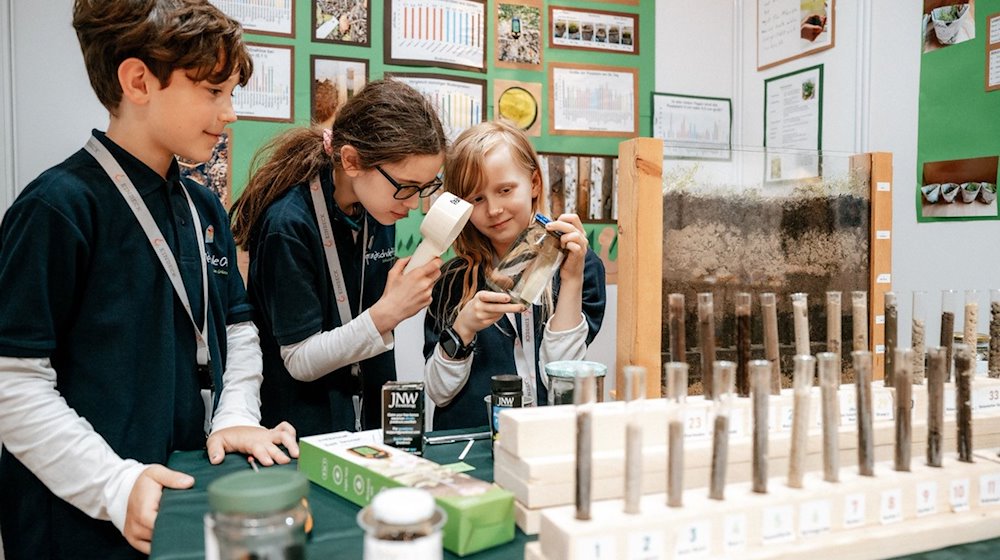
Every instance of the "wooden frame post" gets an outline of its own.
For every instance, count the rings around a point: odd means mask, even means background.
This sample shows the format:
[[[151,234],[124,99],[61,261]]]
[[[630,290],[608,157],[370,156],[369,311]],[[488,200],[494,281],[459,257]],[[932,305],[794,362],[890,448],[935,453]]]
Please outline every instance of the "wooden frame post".
[[[624,365],[636,365],[646,367],[646,396],[653,398],[661,397],[661,348],[662,278],[663,209],[662,180],[663,140],[650,138],[636,138],[620,143],[619,150],[618,222],[618,263],[619,269],[617,323],[616,379],[617,396],[624,395]]]

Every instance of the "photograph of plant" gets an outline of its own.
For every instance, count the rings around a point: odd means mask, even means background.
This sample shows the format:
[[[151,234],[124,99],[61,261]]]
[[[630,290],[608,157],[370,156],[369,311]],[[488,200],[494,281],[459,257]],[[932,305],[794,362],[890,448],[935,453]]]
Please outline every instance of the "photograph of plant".
[[[533,69],[540,69],[542,61],[541,34],[542,9],[540,4],[535,5],[516,3],[498,3],[496,17],[496,61],[498,67]]]
[[[923,164],[922,180],[917,191],[918,215],[923,221],[933,221],[937,219],[998,219],[998,209],[996,200],[997,188],[997,166],[1000,156],[985,157],[931,162]]]
[[[369,5],[368,0],[315,0],[313,12],[313,40],[321,42],[343,43],[366,46],[370,45],[369,22]]]
[[[923,53],[931,52],[940,48],[964,42],[975,38],[975,25],[974,0],[924,0],[924,4],[922,24]]]

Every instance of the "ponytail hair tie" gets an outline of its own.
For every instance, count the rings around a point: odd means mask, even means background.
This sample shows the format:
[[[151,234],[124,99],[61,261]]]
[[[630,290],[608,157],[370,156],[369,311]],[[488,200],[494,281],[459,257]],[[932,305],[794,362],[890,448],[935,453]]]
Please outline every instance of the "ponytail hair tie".
[[[332,155],[333,150],[332,145],[332,130],[326,127],[323,131],[323,147],[324,151],[328,156]]]

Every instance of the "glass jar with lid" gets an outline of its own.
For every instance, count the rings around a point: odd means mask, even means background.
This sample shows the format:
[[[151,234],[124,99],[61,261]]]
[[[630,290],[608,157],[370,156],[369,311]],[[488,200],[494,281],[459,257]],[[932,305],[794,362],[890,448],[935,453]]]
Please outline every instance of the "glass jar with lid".
[[[301,472],[288,469],[276,469],[259,472],[249,471],[230,474],[217,479],[208,486],[208,496],[211,510],[205,517],[206,558],[212,558],[215,549],[220,560],[232,560],[252,558],[258,560],[296,560],[305,558],[306,525],[309,514],[305,499],[308,493],[308,480]]]

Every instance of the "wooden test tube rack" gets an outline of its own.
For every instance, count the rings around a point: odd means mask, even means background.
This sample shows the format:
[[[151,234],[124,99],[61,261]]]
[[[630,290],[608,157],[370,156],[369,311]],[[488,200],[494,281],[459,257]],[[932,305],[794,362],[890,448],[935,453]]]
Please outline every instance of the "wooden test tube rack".
[[[767,494],[753,494],[747,482],[728,486],[726,501],[710,500],[704,491],[686,491],[683,508],[667,508],[663,495],[645,495],[639,515],[623,514],[620,499],[592,503],[592,521],[576,521],[573,506],[552,508],[543,512],[539,541],[526,547],[526,559],[574,559],[637,558],[666,560],[709,557],[736,557],[750,559],[779,559],[813,554],[826,558],[874,559],[890,555],[908,554],[1000,535],[1000,464],[991,452],[974,455],[975,463],[959,463],[951,453],[940,468],[930,468],[915,460],[911,473],[893,471],[891,462],[876,464],[875,477],[860,477],[853,468],[842,469],[840,483],[825,483],[819,473],[808,473],[802,490],[786,487],[782,476],[770,479]]]
[[[515,494],[515,511],[519,527],[528,534],[537,534],[542,512],[547,508],[572,504],[574,500],[574,411],[572,405],[507,411],[501,414],[501,438],[495,453],[494,477],[497,483]],[[598,500],[621,498],[624,486],[624,408],[621,402],[598,403],[595,410],[593,499]],[[704,428],[688,430],[685,448],[685,488],[707,494],[711,460],[711,441],[709,431],[713,417],[711,403],[693,397],[687,404],[687,426]],[[660,398],[644,403],[643,494],[664,493],[666,485],[666,427],[668,404]],[[973,432],[978,448],[1000,446],[1000,380],[977,378],[973,388],[974,420]],[[732,407],[729,460],[727,479],[731,486],[751,479],[750,399],[737,399]],[[771,430],[768,456],[771,474],[782,480],[787,471],[790,447],[791,393],[787,392],[779,397],[773,397],[770,408]],[[893,455],[894,428],[892,390],[876,382],[873,386],[875,461],[889,461]],[[839,440],[840,463],[843,473],[855,467],[857,460],[857,437],[854,415],[854,387],[845,384],[840,390],[841,420]],[[818,388],[814,388],[810,408],[810,428],[805,470],[819,473],[822,469],[822,436],[819,422],[821,411]],[[913,464],[923,464],[926,441],[927,397],[921,386],[915,386],[913,394]],[[954,387],[947,384],[945,394],[944,450],[954,450],[956,438]]]

